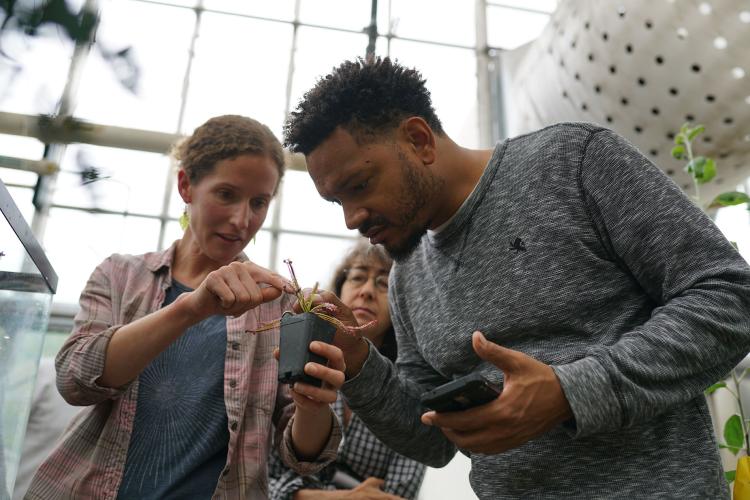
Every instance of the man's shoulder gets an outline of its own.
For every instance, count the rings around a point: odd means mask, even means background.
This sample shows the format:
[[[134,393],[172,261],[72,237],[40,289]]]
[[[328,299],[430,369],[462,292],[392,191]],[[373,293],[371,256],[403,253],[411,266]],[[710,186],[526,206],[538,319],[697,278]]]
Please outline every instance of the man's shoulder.
[[[601,131],[607,131],[608,129],[597,124],[586,122],[559,122],[542,128],[515,136],[510,139],[510,143],[522,143],[543,141],[556,140],[563,140],[567,141],[584,140]]]

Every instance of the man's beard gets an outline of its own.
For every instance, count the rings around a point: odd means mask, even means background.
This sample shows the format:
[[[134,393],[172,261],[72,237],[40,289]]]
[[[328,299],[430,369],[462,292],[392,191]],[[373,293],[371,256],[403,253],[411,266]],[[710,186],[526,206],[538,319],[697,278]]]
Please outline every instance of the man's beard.
[[[401,169],[401,183],[402,189],[394,203],[399,218],[395,224],[380,215],[366,221],[360,226],[359,230],[363,235],[372,227],[381,225],[385,228],[396,227],[402,230],[404,235],[401,240],[391,244],[382,244],[389,254],[396,262],[404,262],[418,248],[422,238],[426,233],[429,221],[420,224],[417,219],[420,211],[435,197],[444,183],[442,179],[437,177],[425,167],[420,167],[414,164],[399,147],[398,155]]]

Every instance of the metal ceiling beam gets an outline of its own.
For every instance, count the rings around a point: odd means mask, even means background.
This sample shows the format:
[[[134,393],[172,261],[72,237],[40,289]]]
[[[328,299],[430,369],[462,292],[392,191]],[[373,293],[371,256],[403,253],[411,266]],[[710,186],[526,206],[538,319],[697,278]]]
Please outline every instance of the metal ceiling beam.
[[[79,143],[96,145],[100,146],[167,154],[175,142],[182,137],[181,135],[147,130],[127,128],[96,124],[69,117],[60,120],[47,116],[28,115],[5,112],[0,112],[0,133],[14,135],[32,137],[37,139],[46,144],[62,144]],[[306,171],[304,156],[300,154],[291,154],[285,151],[287,168],[294,170]]]

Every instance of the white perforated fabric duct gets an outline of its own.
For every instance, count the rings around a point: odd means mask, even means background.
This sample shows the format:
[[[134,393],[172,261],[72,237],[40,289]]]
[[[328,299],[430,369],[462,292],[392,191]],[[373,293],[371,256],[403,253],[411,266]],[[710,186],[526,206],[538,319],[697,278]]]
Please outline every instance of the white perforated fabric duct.
[[[618,2],[587,0],[561,0],[548,25],[538,39],[518,49],[501,54],[508,134],[513,135],[530,131],[559,121],[589,121],[609,127],[626,137],[689,193],[693,194],[691,178],[683,170],[685,162],[673,159],[670,154],[674,135],[685,121],[704,124],[707,130],[695,143],[695,154],[711,156],[717,161],[718,174],[714,182],[701,187],[701,197],[705,205],[719,192],[733,190],[750,176],[750,0],[630,0]]]

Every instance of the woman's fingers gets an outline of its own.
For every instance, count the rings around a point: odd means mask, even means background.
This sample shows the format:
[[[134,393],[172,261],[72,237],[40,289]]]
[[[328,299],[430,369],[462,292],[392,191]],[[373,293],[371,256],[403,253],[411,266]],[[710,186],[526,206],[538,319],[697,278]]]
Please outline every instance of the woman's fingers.
[[[326,405],[334,403],[337,398],[337,391],[328,387],[324,384],[323,387],[316,387],[308,384],[297,382],[292,386],[292,393],[296,393],[309,399],[314,402]]]
[[[294,291],[287,280],[278,274],[251,262],[246,262],[241,264],[246,267],[252,279],[257,283],[261,283],[269,285],[280,291],[292,292]]]
[[[219,302],[222,308],[227,309],[231,307],[235,303],[236,299],[233,291],[220,274],[210,273],[204,281],[203,285],[210,293],[214,295]]]
[[[256,306],[262,303],[263,301],[261,290],[258,284],[251,275],[251,270],[245,265],[237,263],[240,265],[234,266],[237,276],[244,289],[247,293],[249,307]]]
[[[277,274],[250,262],[233,262],[210,273],[201,285],[215,297],[221,307],[216,313],[237,316],[263,303],[275,300],[289,287],[287,281]]]
[[[334,345],[318,341],[312,341],[309,347],[310,351],[321,356],[322,356],[328,360],[328,367],[335,371],[339,371],[343,375],[346,367],[343,352],[340,348]]]
[[[307,375],[320,379],[323,383],[321,387],[317,387],[307,384],[298,382],[294,384],[292,392],[320,404],[330,404],[336,401],[338,391],[345,381],[343,353],[338,347],[314,340],[310,345],[311,351],[328,359],[328,366],[310,362],[305,365],[304,370]],[[310,401],[300,400],[299,403],[309,405]]]

